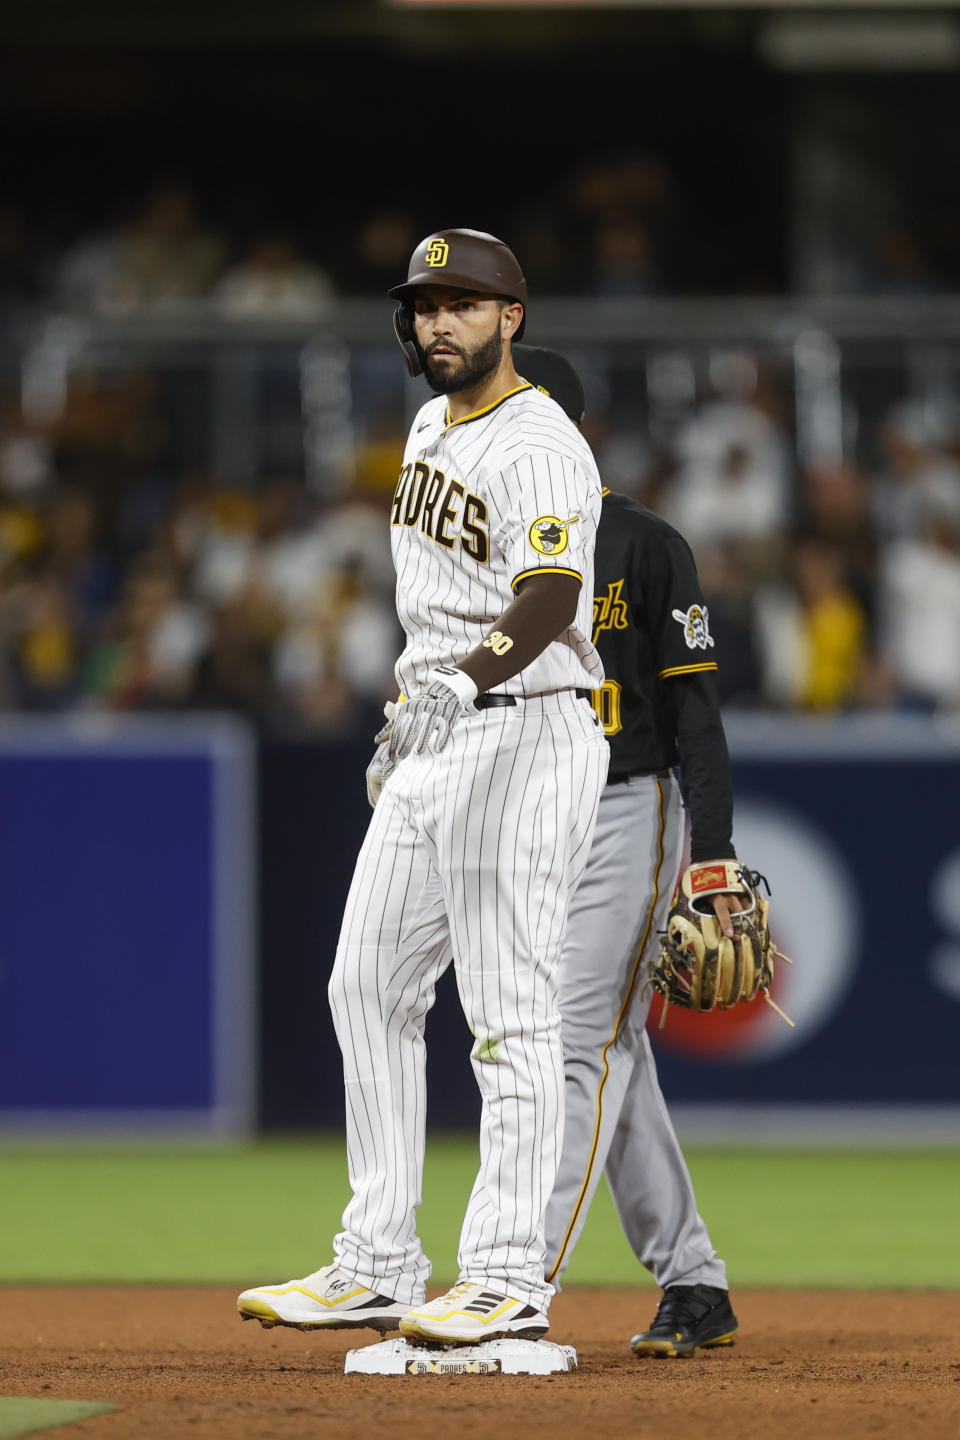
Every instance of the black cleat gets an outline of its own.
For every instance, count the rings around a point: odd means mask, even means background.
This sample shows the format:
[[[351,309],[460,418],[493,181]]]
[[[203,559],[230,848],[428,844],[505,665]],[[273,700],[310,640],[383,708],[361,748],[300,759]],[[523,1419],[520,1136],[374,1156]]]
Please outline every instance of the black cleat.
[[[702,1285],[689,1286],[673,1285],[666,1289],[660,1302],[657,1315],[649,1331],[635,1335],[631,1341],[631,1349],[636,1356],[672,1357],[689,1356],[698,1348],[707,1348],[732,1344],[738,1329],[738,1321],[731,1308],[728,1292],[724,1289]]]

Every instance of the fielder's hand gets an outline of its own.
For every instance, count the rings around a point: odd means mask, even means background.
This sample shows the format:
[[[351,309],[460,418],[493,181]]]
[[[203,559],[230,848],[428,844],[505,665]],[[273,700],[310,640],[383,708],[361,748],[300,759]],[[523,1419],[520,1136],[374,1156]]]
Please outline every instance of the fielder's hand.
[[[395,762],[389,758],[389,738],[392,731],[394,716],[398,707],[395,702],[387,701],[384,707],[384,712],[387,722],[375,736],[374,741],[378,748],[366,771],[366,781],[367,797],[371,808],[375,808],[385,783],[395,766]]]
[[[408,756],[430,751],[437,753],[448,743],[454,722],[462,715],[473,711],[472,702],[478,692],[476,687],[466,674],[454,667],[442,666],[428,672],[426,687],[416,696],[397,707],[388,744],[388,759],[395,764]]]
[[[734,938],[735,930],[732,916],[745,908],[736,892],[725,892],[711,897],[711,903],[724,934],[729,938]]]

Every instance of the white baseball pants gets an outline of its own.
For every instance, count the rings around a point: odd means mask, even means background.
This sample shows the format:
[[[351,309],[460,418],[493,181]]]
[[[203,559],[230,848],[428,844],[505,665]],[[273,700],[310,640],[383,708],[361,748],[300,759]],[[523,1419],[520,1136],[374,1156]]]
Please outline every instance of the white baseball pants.
[[[563,1071],[556,975],[570,898],[586,864],[608,761],[607,743],[589,702],[564,691],[459,719],[442,753],[407,757],[388,779],[373,815],[349,893],[328,995],[344,1061],[348,1166],[353,1193],[333,1248],[338,1266],[365,1285],[402,1302],[421,1303],[430,1269],[415,1229],[415,1211],[421,1201],[426,1111],[424,1027],[438,980],[453,958],[462,1008],[476,1040],[470,1056],[482,1099],[479,1172],[467,1207],[459,1248],[460,1279],[481,1282],[545,1311],[553,1292],[544,1279],[544,1212],[555,1181],[563,1128]]]

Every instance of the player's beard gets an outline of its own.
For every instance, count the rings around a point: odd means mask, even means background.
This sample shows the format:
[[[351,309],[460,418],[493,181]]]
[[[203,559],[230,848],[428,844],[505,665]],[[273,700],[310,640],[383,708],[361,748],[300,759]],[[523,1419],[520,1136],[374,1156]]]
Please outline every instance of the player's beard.
[[[431,361],[429,351],[424,354],[424,371],[429,385],[437,394],[453,394],[476,386],[489,376],[500,364],[503,352],[503,342],[498,325],[489,338],[470,353],[448,341],[435,342],[454,349],[463,362],[460,366],[455,368],[449,365],[438,366]]]

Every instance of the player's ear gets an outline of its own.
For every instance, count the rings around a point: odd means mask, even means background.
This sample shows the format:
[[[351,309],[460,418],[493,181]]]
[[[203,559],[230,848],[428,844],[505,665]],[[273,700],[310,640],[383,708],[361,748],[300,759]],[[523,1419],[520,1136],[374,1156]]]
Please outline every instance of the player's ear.
[[[518,302],[510,302],[501,307],[501,339],[515,339],[521,326],[524,312],[522,304]]]

